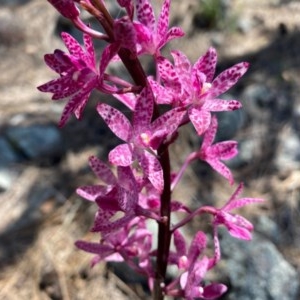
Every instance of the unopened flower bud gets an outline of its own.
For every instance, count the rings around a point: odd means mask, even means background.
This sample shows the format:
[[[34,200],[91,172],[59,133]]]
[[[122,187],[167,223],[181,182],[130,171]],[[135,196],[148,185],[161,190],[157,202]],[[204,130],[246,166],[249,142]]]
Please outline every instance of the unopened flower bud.
[[[132,5],[132,0],[117,0],[118,4],[122,7],[130,7],[128,6]]]
[[[74,3],[74,1],[72,0],[46,0],[55,7],[59,12],[62,15],[66,18],[70,19],[74,19],[78,17],[80,12],[79,10]]]

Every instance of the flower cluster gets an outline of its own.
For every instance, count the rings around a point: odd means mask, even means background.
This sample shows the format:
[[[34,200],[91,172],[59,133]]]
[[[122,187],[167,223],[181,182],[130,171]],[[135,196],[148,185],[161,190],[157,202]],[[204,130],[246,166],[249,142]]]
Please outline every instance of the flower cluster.
[[[85,107],[93,90],[112,95],[131,111],[130,119],[117,108],[100,101],[95,108],[109,128],[123,142],[110,151],[107,164],[93,155],[89,160],[90,166],[99,180],[99,184],[77,188],[78,195],[96,204],[98,208],[92,230],[100,234],[99,242],[76,241],[76,247],[95,255],[92,265],[102,261],[126,261],[135,271],[146,276],[155,299],[162,299],[164,294],[188,299],[215,299],[225,293],[227,288],[224,284],[204,282],[205,274],[217,264],[221,257],[218,233],[218,226],[225,226],[233,237],[250,241],[253,225],[241,216],[232,214],[231,210],[248,204],[263,201],[255,198],[238,198],[243,186],[239,185],[236,191],[226,204],[220,208],[205,206],[192,210],[180,202],[172,199],[172,191],[180,180],[187,166],[194,160],[204,160],[233,186],[234,182],[232,173],[222,161],[233,158],[237,153],[237,141],[213,142],[219,125],[214,112],[236,110],[242,106],[238,100],[226,100],[218,98],[234,85],[247,70],[249,63],[241,62],[215,76],[217,57],[216,50],[211,48],[193,64],[177,49],[164,56],[161,50],[168,42],[185,34],[179,27],[169,27],[169,16],[171,0],[164,0],[159,16],[155,18],[154,10],[150,0],[117,0],[123,13],[119,19],[113,19],[107,9],[104,0],[48,0],[64,17],[69,19],[83,34],[84,47],[66,32],[61,35],[68,52],[57,50],[52,54],[45,55],[45,63],[60,76],[38,87],[39,91],[53,93],[52,100],[67,100],[59,125],[64,126],[73,113],[77,119],[82,118]],[[169,148],[176,140],[179,134],[178,129],[191,122],[202,142],[200,149],[190,154],[179,171],[175,174],[171,169]],[[211,214],[214,251],[213,257],[207,257],[208,237],[202,230],[197,232],[189,246],[181,230],[192,218],[197,218],[203,214]],[[109,65],[115,60],[122,61],[132,78],[131,82],[109,73]],[[104,32],[99,32],[83,22],[80,17],[81,10],[87,10],[102,26]],[[140,55],[150,55],[156,68],[156,77],[147,75],[139,60]],[[92,39],[101,39],[107,43],[97,61]],[[165,282],[167,266],[176,265],[179,273],[171,282]],[[153,234],[148,227],[149,219],[158,223],[158,245],[154,244]],[[183,213],[183,218],[177,223],[171,224],[172,213]],[[171,242],[175,246],[170,250]]]

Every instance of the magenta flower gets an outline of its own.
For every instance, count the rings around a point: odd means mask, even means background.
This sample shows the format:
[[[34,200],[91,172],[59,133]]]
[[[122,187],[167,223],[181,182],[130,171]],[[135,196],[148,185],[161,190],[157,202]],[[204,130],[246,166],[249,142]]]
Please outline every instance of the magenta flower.
[[[169,260],[170,264],[176,264],[178,268],[184,270],[183,273],[166,287],[166,294],[171,295],[184,297],[184,299],[190,299],[190,300],[198,298],[205,299],[215,299],[221,296],[228,288],[222,284],[212,284],[204,287],[203,280],[206,273],[210,268],[210,260],[205,256],[200,259],[198,259],[205,249],[206,249],[207,243],[206,235],[200,231],[196,234],[190,245],[189,249],[187,252],[185,238],[178,230],[174,230],[174,243],[176,252],[170,251]],[[175,287],[179,282],[181,289]]]
[[[223,176],[232,184],[235,183],[230,169],[219,160],[227,160],[233,158],[238,153],[236,141],[226,141],[214,144],[212,144],[214,140],[217,130],[218,124],[216,116],[213,116],[212,118],[210,127],[204,132],[201,148],[197,151],[190,154],[186,159],[184,163],[178,173],[174,177],[172,181],[171,190],[173,190],[181,178],[183,174],[187,167],[193,160],[200,159],[207,162],[212,168]]]
[[[62,114],[59,126],[63,126],[74,111],[76,117],[80,118],[83,110],[93,89],[98,88],[100,89],[99,74],[96,68],[95,55],[92,39],[89,35],[85,34],[83,36],[85,49],[71,36],[67,33],[62,33],[62,38],[70,53],[70,55],[60,50],[55,50],[54,54],[46,54],[44,58],[46,63],[49,67],[60,75],[60,78],[52,80],[38,87],[39,91],[53,93],[52,100],[58,100],[66,97],[70,97],[68,102]]]
[[[238,154],[237,145],[239,144],[235,141],[225,141],[214,144],[212,144],[214,140],[217,130],[218,124],[217,117],[213,115],[210,126],[204,134],[202,144],[200,150],[190,155],[194,155],[195,157],[205,161],[216,171],[226,178],[230,182],[231,186],[234,182],[232,174],[229,168],[219,160],[227,160],[232,158]]]
[[[227,287],[223,284],[214,283],[206,286],[204,286],[203,281],[204,277],[206,273],[209,268],[209,259],[204,256],[200,261],[196,261],[190,268],[188,271],[182,274],[180,280],[180,284],[184,292],[184,299],[191,300],[200,298],[203,299],[217,299],[227,291]]]
[[[100,243],[81,241],[77,241],[75,244],[78,248],[85,251],[97,255],[92,260],[92,266],[104,260],[107,261],[115,261],[119,262],[124,261],[130,262],[137,257],[141,266],[149,268],[148,261],[151,258],[149,253],[151,249],[152,234],[146,229],[145,220],[137,217],[132,220],[113,234],[109,234],[102,236]]]
[[[246,240],[251,240],[251,233],[253,230],[253,225],[246,219],[242,216],[230,213],[231,210],[242,207],[249,204],[256,203],[260,203],[265,200],[258,198],[237,198],[243,189],[243,185],[241,182],[234,193],[223,207],[219,209],[215,209],[214,214],[214,220],[213,224],[215,229],[220,225],[224,225],[228,230],[231,235],[236,238]]]
[[[198,59],[198,61],[192,66],[186,56],[179,51],[171,51],[174,61],[174,66],[164,57],[158,57],[158,67],[160,76],[165,87],[172,96],[173,100],[172,104],[175,106],[184,106],[188,107],[188,115],[190,120],[193,124],[198,134],[201,135],[208,129],[211,121],[211,111],[229,111],[241,108],[241,103],[235,100],[227,100],[217,99],[218,96],[224,93],[235,84],[241,76],[245,73],[248,68],[249,63],[243,62],[235,65],[222,73],[213,80],[217,59],[216,51],[211,47],[206,54]],[[165,103],[161,95],[157,94],[159,98],[158,103]],[[156,87],[156,91],[159,93],[160,89]],[[167,97],[167,103],[171,102]]]
[[[192,241],[190,245],[189,251],[187,251],[186,246],[186,242],[183,236],[179,230],[174,230],[174,243],[176,252],[170,250],[169,258],[170,264],[177,264],[178,268],[184,270],[188,270],[190,266],[194,264],[198,258],[201,253],[203,252],[206,247],[207,241],[206,235],[202,231],[197,232]]]
[[[253,227],[252,223],[243,217],[239,215],[230,213],[231,210],[242,207],[249,204],[256,203],[260,203],[265,200],[258,198],[244,198],[236,199],[243,190],[243,185],[244,184],[240,183],[236,190],[230,198],[223,207],[219,209],[212,207],[204,207],[205,211],[213,215],[214,216],[213,225],[214,253],[214,258],[210,262],[210,268],[212,267],[220,260],[221,256],[220,244],[218,236],[218,226],[223,225],[227,228],[229,232],[233,237],[244,240],[251,240],[252,236]],[[202,207],[198,210],[201,211]]]
[[[150,88],[144,88],[137,98],[133,118],[132,125],[129,121],[120,111],[104,103],[97,106],[98,112],[112,131],[112,132],[127,144],[122,144],[113,149],[109,154],[109,161],[114,164],[120,166],[129,166],[137,159],[145,175],[160,193],[163,189],[163,176],[162,169],[155,153],[165,138],[172,135],[177,129],[185,112],[181,109],[172,109],[155,120],[151,123],[153,113],[154,101],[152,92]]]
[[[168,30],[169,22],[169,18],[170,4],[171,0],[164,0],[164,2],[156,26],[156,22],[154,14],[153,8],[149,0],[136,0],[136,10],[137,18],[138,22],[134,22],[135,27],[137,35],[137,41],[140,45],[139,54],[145,53],[153,55],[157,57],[160,56],[160,49],[167,43],[171,40],[177,38],[182,37],[185,33],[178,27],[173,27]]]
[[[158,220],[159,216],[155,213],[144,209],[139,205],[139,193],[140,185],[137,183],[130,167],[117,167],[117,178],[104,163],[92,155],[89,160],[92,169],[99,179],[100,179],[107,185],[100,185],[84,186],[77,189],[77,194],[88,200],[96,202],[98,206],[98,210],[95,217],[94,225],[92,231],[97,232],[108,233],[119,229],[124,226],[133,219],[138,216],[144,216]],[[120,212],[124,214],[121,217],[116,219],[116,215]]]
[[[95,202],[98,198],[107,195],[111,192],[116,188],[118,184],[118,180],[108,166],[96,157],[92,155],[89,159],[89,164],[91,168],[95,174],[105,185],[100,185],[82,186],[75,191],[81,196],[87,200]]]

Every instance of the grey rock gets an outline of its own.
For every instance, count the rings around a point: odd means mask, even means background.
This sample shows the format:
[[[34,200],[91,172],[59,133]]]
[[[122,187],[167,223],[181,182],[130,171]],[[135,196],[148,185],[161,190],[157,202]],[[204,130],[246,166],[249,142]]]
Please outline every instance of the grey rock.
[[[215,32],[212,36],[211,39],[211,43],[214,47],[218,47],[222,46],[223,42],[224,44],[224,38],[225,40],[224,34],[223,34],[219,32]]]
[[[0,167],[4,167],[12,163],[14,163],[20,161],[20,158],[11,145],[4,137],[0,137]]]
[[[32,0],[1,0],[0,3],[0,5],[7,5],[11,6],[20,5],[24,5],[31,1]]]
[[[0,166],[0,192],[3,191],[9,190],[13,185],[13,184],[17,178],[18,175],[16,171],[11,169],[5,168],[1,168]]]
[[[272,241],[273,243],[278,244],[280,237],[280,229],[276,222],[274,221],[269,217],[265,215],[262,215],[258,217],[257,222],[255,222],[255,230],[263,235]]]
[[[217,113],[218,121],[218,129],[216,139],[218,141],[223,141],[228,140],[234,138],[234,137],[238,131],[242,126],[244,122],[245,116],[244,117],[244,112],[241,108],[240,110],[221,112]]]
[[[233,239],[228,233],[225,233],[221,242],[221,247],[223,255],[226,259],[226,268],[229,274],[230,283],[232,287],[227,299],[232,300],[240,299],[247,300],[294,300],[298,299],[299,285],[298,275],[296,271],[284,258],[277,249],[273,243],[255,233],[251,242]]]
[[[25,38],[25,31],[21,24],[17,22],[16,23],[15,16],[8,10],[1,10],[0,15],[0,39],[1,41],[0,46],[15,46],[24,42]]]
[[[280,133],[279,135],[277,151],[276,159],[275,163],[277,168],[281,171],[295,170],[300,167],[300,140],[298,136],[294,130],[290,126],[286,126]]]
[[[256,149],[259,149],[260,145],[258,140],[254,138],[249,137],[248,139],[239,140],[238,143],[238,155],[230,160],[226,161],[226,164],[231,168],[239,168],[249,164],[252,163],[253,159],[255,156]]]
[[[237,28],[241,33],[245,34],[251,31],[253,28],[255,24],[253,20],[251,18],[243,16],[244,17],[239,18],[237,22]]]
[[[12,127],[8,128],[6,132],[6,136],[12,145],[28,159],[38,159],[42,158],[46,156],[47,158],[56,157],[62,155],[63,149],[63,144],[62,137],[60,133],[57,128],[51,125],[31,125],[26,127]]]
[[[243,107],[247,115],[251,119],[257,120],[261,120],[262,122],[266,122],[266,118],[270,118],[270,114],[273,109],[274,111],[274,103],[276,102],[274,94],[266,85],[260,84],[255,83],[246,87],[240,98],[243,100]]]

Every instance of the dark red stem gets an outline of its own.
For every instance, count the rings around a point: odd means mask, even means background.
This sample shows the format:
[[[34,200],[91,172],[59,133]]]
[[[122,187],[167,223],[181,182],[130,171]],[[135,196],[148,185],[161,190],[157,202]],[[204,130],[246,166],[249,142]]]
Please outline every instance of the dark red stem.
[[[160,153],[160,149],[158,149],[159,160],[161,164],[163,170],[164,184],[164,188],[163,192],[161,196],[161,215],[163,222],[159,223],[157,260],[156,263],[156,269],[154,286],[153,299],[156,300],[162,300],[164,297],[164,290],[166,274],[168,262],[168,258],[171,238],[170,225],[171,201],[171,173],[169,152],[163,146],[162,153]]]

